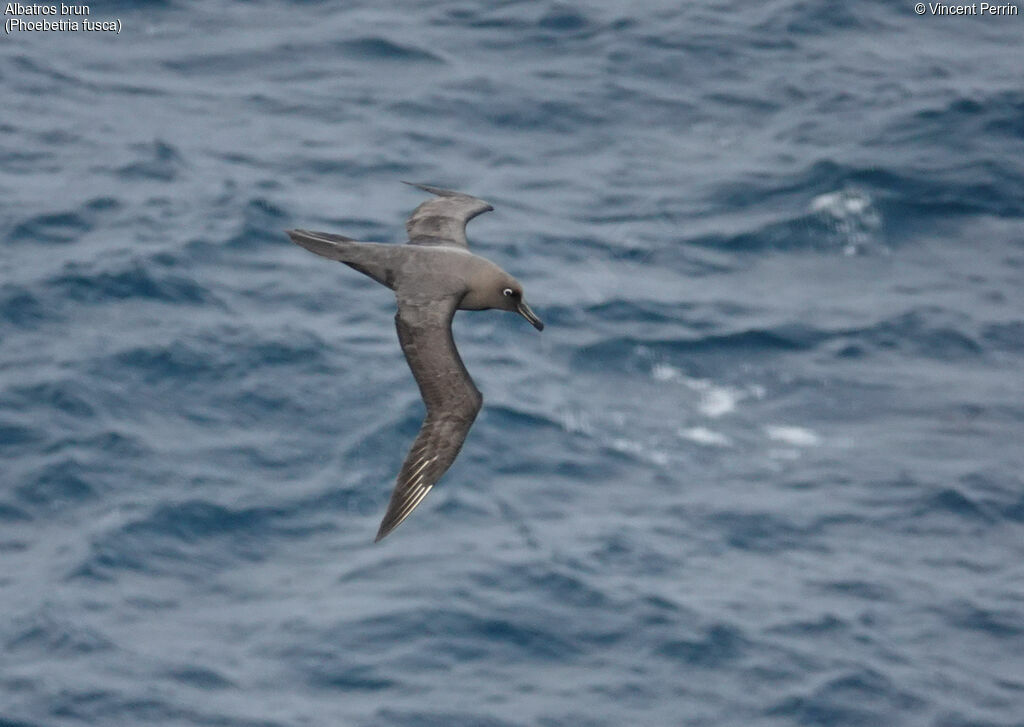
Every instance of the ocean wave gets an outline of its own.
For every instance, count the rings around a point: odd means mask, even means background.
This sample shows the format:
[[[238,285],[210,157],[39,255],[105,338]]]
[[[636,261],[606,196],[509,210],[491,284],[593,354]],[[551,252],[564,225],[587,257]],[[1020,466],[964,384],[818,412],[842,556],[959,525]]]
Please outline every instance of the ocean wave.
[[[573,354],[573,365],[584,371],[606,370],[635,371],[649,361],[673,362],[689,360],[701,356],[729,356],[743,353],[748,356],[793,355],[812,350],[827,351],[839,359],[900,354],[908,357],[950,361],[980,357],[997,350],[1016,350],[1017,340],[1003,332],[1015,332],[1017,324],[979,324],[962,314],[941,308],[930,307],[916,309],[877,321],[866,326],[826,328],[797,323],[731,332],[715,332],[679,339],[612,337],[578,348]],[[687,316],[680,315],[684,325]]]
[[[96,417],[97,411],[96,404],[91,401],[92,397],[86,388],[70,379],[59,379],[55,379],[34,384],[13,385],[0,390],[0,407],[7,411],[32,412],[34,416],[38,416],[38,409],[44,407],[79,422]]]
[[[862,328],[837,331],[830,336],[838,357],[862,356],[871,351],[880,352],[902,352],[908,355],[947,360],[982,355],[986,350],[977,342],[974,332],[962,330],[974,325],[962,314],[937,308],[923,308],[909,311]]]
[[[115,173],[122,179],[136,182],[141,181],[172,182],[178,177],[184,166],[184,161],[178,150],[173,145],[158,139],[150,143],[133,145],[132,149],[138,159],[130,163],[117,168]]]
[[[947,624],[952,628],[983,633],[987,638],[1000,639],[1015,639],[1024,634],[1024,618],[1019,610],[1011,608],[999,609],[985,607],[967,600],[958,600],[938,608]]]
[[[821,724],[834,725],[851,724],[866,725],[884,723],[887,714],[913,712],[922,709],[926,703],[924,699],[895,682],[883,673],[871,668],[853,668],[830,678],[805,693],[786,698],[767,708],[766,715],[775,718],[788,718],[803,724]]]
[[[242,48],[195,54],[163,60],[161,65],[177,74],[222,76],[246,73],[255,63],[263,64],[278,74],[285,70],[293,74],[296,69],[309,69],[301,74],[305,79],[315,72],[309,62],[310,57],[340,57],[369,64],[382,62],[415,64],[444,62],[440,56],[412,43],[403,43],[381,35],[370,35],[361,37],[323,40],[309,40],[303,43],[283,42],[268,47]]]
[[[669,641],[658,647],[657,654],[682,663],[688,667],[705,668],[720,668],[741,658],[747,650],[749,643],[740,630],[726,624],[715,624],[705,628],[700,636],[692,639],[678,639]]]
[[[236,688],[240,686],[217,671],[206,667],[183,665],[179,667],[170,669],[166,672],[166,676],[185,686],[203,690],[216,690]]]
[[[915,521],[928,518],[929,516],[950,514],[957,517],[984,523],[994,523],[997,519],[996,514],[961,490],[951,487],[923,496],[919,504],[915,509],[912,515]]]
[[[39,297],[19,286],[7,286],[0,287],[0,329],[9,325],[25,329],[31,329],[47,320],[51,320],[55,317]]]
[[[44,434],[37,428],[0,421],[0,450],[9,450],[13,452],[23,448],[30,448],[44,440]]]
[[[984,342],[984,348],[1003,351],[1010,353],[1019,353],[1024,352],[1024,320],[1019,320],[1010,322],[992,323],[984,326],[980,333],[980,340]]]
[[[1002,152],[1004,145],[1018,143],[1024,138],[1024,123],[1020,120],[1024,114],[1024,94],[1017,90],[1007,91],[997,90],[986,93],[979,92],[970,96],[959,96],[940,105],[917,110],[902,116],[883,130],[877,144],[886,147],[898,146],[918,150],[929,146],[937,148],[945,145],[952,135],[962,139],[967,149],[975,149],[994,163],[990,171],[1020,174],[1020,170],[1006,164]]]
[[[85,303],[91,304],[136,298],[152,300],[175,304],[196,305],[214,302],[212,294],[193,279],[165,270],[154,262],[137,258],[122,263],[113,269],[98,270],[92,265],[66,265],[62,273],[47,280],[44,284],[60,302],[64,299],[80,304]]]
[[[393,708],[383,707],[374,712],[374,719],[396,727],[519,727],[521,723],[488,716],[482,716],[477,710],[467,710],[459,711],[447,709],[430,711],[421,709],[399,710]],[[544,718],[545,727],[560,727],[561,723],[550,718]],[[592,727],[594,723],[587,721],[577,721],[571,723],[583,727]]]
[[[256,367],[296,366],[300,368],[323,369],[326,354],[323,342],[311,331],[276,332],[273,336],[251,336],[247,330],[230,326],[221,327],[167,342],[132,347],[91,361],[89,365],[100,378],[112,367],[123,372],[132,372],[145,380],[158,381],[167,386],[174,380],[191,382],[222,380],[251,372]]]
[[[96,482],[96,475],[85,465],[74,456],[67,456],[45,465],[34,474],[27,477],[13,491],[18,501],[27,508],[52,510],[77,505],[96,499],[104,488]]]
[[[4,629],[4,646],[8,651],[20,654],[23,659],[31,655],[49,657],[56,655],[67,658],[115,649],[114,642],[97,630],[84,627],[72,621],[57,618],[47,611],[42,611],[29,617],[19,618]]]
[[[91,231],[98,225],[107,220],[112,213],[120,209],[121,205],[117,200],[111,197],[100,197],[89,200],[72,210],[35,215],[14,225],[7,235],[7,240],[12,243],[23,243],[66,244],[75,242]]]
[[[0,501],[0,521],[4,521],[9,523],[26,522],[33,520],[33,516],[26,510],[18,507],[6,502]],[[12,547],[28,547],[23,543],[18,545],[17,541],[6,541],[0,544],[0,549],[6,549]]]
[[[73,570],[72,577],[109,580],[124,572],[130,572],[191,580],[244,563],[262,560],[278,542],[307,537],[330,526],[322,522],[292,522],[293,511],[276,506],[230,507],[201,500],[193,500],[178,503],[158,505],[143,516],[130,519],[93,539],[88,554]]]
[[[117,688],[94,688],[63,689],[52,698],[48,707],[48,716],[63,720],[74,720],[94,724],[123,722],[156,722],[166,724],[178,724],[199,725],[206,727],[283,727],[284,723],[252,714],[246,714],[249,710],[237,705],[233,711],[238,712],[237,716],[223,709],[207,710],[184,706],[181,699],[147,695],[139,695]]]
[[[611,605],[608,595],[588,582],[585,575],[566,570],[560,570],[548,564],[532,563],[511,565],[496,573],[478,572],[473,574],[472,580],[482,588],[496,590],[522,591],[528,589],[538,589],[547,594],[549,598],[556,602],[583,609],[605,609]]]
[[[836,593],[845,598],[850,597],[870,601],[893,601],[898,597],[895,589],[883,583],[860,580],[840,580],[836,581],[822,581],[815,584],[817,588],[826,593]]]
[[[768,221],[741,232],[703,234],[686,238],[689,244],[738,252],[832,250],[849,254],[886,250],[902,242],[895,231],[913,219],[978,214],[1015,218],[1024,215],[1024,174],[997,160],[972,165],[938,177],[933,170],[906,165],[897,170],[880,167],[856,167],[822,159],[788,178],[770,177],[721,185],[714,193],[713,201],[724,208],[760,207],[773,201],[792,211],[784,215],[773,210]],[[896,226],[890,233],[890,223]]]
[[[731,547],[758,552],[772,553],[795,549],[817,551],[828,550],[824,543],[829,528],[839,523],[832,517],[820,517],[806,524],[798,524],[787,518],[767,512],[747,513],[736,511],[711,514],[707,518],[709,526],[721,532],[721,536]]]
[[[705,355],[734,355],[741,351],[750,354],[758,351],[763,354],[797,352],[813,348],[829,337],[826,332],[803,325],[793,325],[767,329],[757,329],[693,337],[688,339],[658,340],[641,340],[625,337],[607,339],[590,345],[580,347],[573,354],[573,364],[583,370],[608,369],[633,370],[646,359],[677,360],[682,356]]]
[[[264,198],[253,198],[248,201],[242,209],[240,226],[236,233],[230,236],[224,243],[228,248],[241,249],[250,249],[259,245],[283,245],[283,239],[284,220],[288,219],[288,214],[279,206]]]
[[[442,63],[442,59],[436,54],[414,46],[400,44],[386,38],[377,36],[372,36],[336,42],[336,47],[343,54],[356,59],[370,61],[380,61],[423,62]]]

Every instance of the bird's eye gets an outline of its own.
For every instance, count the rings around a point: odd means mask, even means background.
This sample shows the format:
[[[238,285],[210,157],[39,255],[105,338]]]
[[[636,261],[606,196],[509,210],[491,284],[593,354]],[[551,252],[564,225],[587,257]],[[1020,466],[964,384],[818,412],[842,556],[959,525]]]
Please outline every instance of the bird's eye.
[[[503,290],[503,295],[507,297],[509,297],[513,295],[513,291],[511,288],[507,288]]]

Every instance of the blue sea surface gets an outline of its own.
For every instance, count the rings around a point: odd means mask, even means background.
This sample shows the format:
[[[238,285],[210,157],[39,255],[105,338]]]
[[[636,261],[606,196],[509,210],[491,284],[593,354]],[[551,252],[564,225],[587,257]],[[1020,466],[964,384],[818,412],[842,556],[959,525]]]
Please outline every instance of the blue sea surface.
[[[1024,16],[917,16],[911,2],[585,2],[446,0],[396,2],[153,1],[90,3],[92,21],[121,21],[122,32],[11,32],[0,41],[0,727],[406,726],[410,727],[833,726],[1021,727],[1024,716]],[[469,227],[472,248],[517,276],[546,331],[502,312],[459,313],[454,336],[486,403],[457,462],[411,518],[380,544],[372,542],[397,472],[424,412],[395,337],[392,294],[366,277],[295,247],[282,232],[296,226],[399,244],[406,216],[425,196],[399,179],[459,188],[495,205]]]

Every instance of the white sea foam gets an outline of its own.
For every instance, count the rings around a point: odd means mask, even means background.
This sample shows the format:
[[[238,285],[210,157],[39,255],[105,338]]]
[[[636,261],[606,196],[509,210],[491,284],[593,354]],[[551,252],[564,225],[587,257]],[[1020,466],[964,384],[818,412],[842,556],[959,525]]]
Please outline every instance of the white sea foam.
[[[653,449],[637,441],[624,438],[616,438],[611,441],[611,447],[617,451],[636,456],[662,466],[668,464],[669,458],[667,453],[657,449]]]
[[[862,216],[871,209],[871,197],[864,192],[856,190],[844,190],[820,195],[811,201],[811,211],[818,213],[824,213],[830,216],[841,219],[858,216]]]
[[[787,444],[793,446],[804,447],[817,446],[821,441],[819,436],[811,430],[804,428],[795,426],[773,425],[764,426],[764,430],[769,439]]]
[[[677,368],[665,363],[656,363],[652,368],[652,377],[657,381],[671,381],[680,379],[683,373]]]
[[[580,410],[566,410],[561,413],[560,417],[562,426],[565,431],[579,434],[590,435],[594,433],[594,428],[590,417],[587,412]]]
[[[845,255],[850,256],[855,255],[874,241],[882,225],[882,218],[875,206],[871,197],[867,192],[853,189],[847,189],[819,195],[811,201],[809,208],[812,213],[819,215],[828,226]]]
[[[676,382],[699,394],[697,406],[699,412],[710,418],[717,418],[735,411],[739,402],[749,397],[760,399],[765,396],[765,388],[759,385],[752,385],[744,389],[716,384],[711,380],[688,377],[676,367],[666,363],[655,363],[650,373],[656,381],[667,382]]]
[[[702,390],[698,409],[708,417],[715,418],[722,416],[735,410],[739,401],[745,398],[745,394],[739,390],[728,387],[721,387],[712,385]]]
[[[686,377],[681,377],[681,383],[691,390],[697,392],[700,396],[698,403],[698,410],[703,414],[711,418],[717,418],[734,411],[738,403],[747,396],[746,392],[732,387],[718,385],[708,379],[698,379]]]
[[[719,432],[714,431],[705,427],[698,426],[678,430],[679,435],[685,439],[700,444],[707,446],[713,446],[726,447],[731,446],[732,443],[729,437]]]

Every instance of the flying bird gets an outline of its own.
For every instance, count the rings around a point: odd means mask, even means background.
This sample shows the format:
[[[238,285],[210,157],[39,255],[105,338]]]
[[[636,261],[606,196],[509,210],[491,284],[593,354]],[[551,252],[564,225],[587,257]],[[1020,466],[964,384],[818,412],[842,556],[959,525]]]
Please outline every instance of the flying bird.
[[[455,311],[499,309],[520,314],[540,331],[545,326],[526,303],[521,284],[497,265],[469,250],[466,234],[466,223],[494,207],[470,195],[426,185],[411,185],[436,196],[420,204],[407,220],[408,244],[401,245],[361,242],[336,234],[298,230],[286,231],[293,242],[314,253],[345,264],[393,290],[397,301],[396,325],[399,342],[426,406],[426,418],[404,461],[375,542],[384,538],[411,514],[455,460],[484,401],[463,363],[452,338],[451,324]]]

